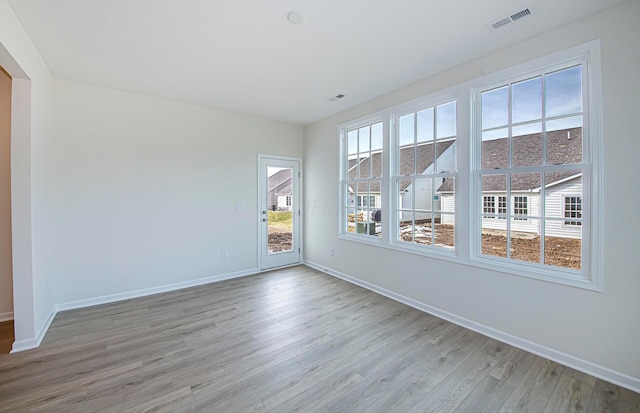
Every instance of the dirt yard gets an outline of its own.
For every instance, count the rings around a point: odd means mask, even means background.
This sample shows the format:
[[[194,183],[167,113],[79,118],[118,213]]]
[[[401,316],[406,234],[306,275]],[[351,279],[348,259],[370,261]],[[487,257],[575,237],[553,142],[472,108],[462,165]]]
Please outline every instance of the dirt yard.
[[[545,237],[545,264],[574,269],[580,269],[581,261],[581,241],[576,239]],[[513,233],[511,241],[511,257],[522,261],[535,262],[540,262],[540,237],[529,233]],[[501,257],[506,257],[507,242],[504,232],[492,230],[482,234],[482,254]],[[436,245],[454,247],[454,229],[453,225],[435,224],[435,239]],[[416,226],[415,242],[422,244],[431,244],[431,223],[423,223]],[[412,237],[410,225],[402,225],[400,236],[402,240],[412,242]]]
[[[576,239],[545,237],[545,264],[579,270],[581,263],[581,241]],[[513,233],[511,241],[511,257],[518,260],[537,263],[540,261],[540,237],[530,233]],[[487,230],[482,234],[482,254],[500,257],[506,257],[507,242],[503,231]],[[280,228],[269,227],[268,242],[270,253],[291,250],[292,246],[292,239],[291,232]],[[445,224],[435,224],[435,245],[454,248],[454,226]],[[431,245],[431,222],[416,224],[415,239],[416,244]],[[400,230],[400,237],[403,241],[412,242],[412,233],[410,225],[402,224]]]
[[[274,227],[269,226],[268,237],[268,249],[269,253],[274,253],[284,251],[288,251],[292,249],[292,234],[290,230]]]

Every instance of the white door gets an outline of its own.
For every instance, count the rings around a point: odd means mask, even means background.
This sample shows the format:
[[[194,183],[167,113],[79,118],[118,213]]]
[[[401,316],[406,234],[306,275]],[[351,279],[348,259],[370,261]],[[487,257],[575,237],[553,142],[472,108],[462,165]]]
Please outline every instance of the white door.
[[[301,262],[301,231],[300,174],[300,160],[295,158],[259,155],[259,207],[258,216],[260,232],[259,242],[260,258],[260,268],[263,270],[296,264]]]

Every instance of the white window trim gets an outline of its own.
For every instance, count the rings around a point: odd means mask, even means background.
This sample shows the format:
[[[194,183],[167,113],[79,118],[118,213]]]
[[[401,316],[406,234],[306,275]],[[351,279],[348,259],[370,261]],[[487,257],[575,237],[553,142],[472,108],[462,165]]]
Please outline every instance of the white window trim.
[[[490,74],[423,97],[388,108],[358,119],[338,125],[338,161],[340,166],[338,238],[398,251],[410,253],[478,268],[601,292],[604,288],[601,253],[603,209],[602,188],[602,104],[600,41],[596,40]],[[478,119],[478,114],[471,115],[474,108],[474,99],[479,89],[485,90],[493,84],[503,84],[507,80],[554,67],[560,69],[580,59],[586,62],[583,86],[585,122],[583,126],[584,134],[590,137],[584,145],[583,157],[589,166],[583,173],[589,175],[589,189],[583,184],[583,219],[588,216],[589,236],[583,238],[583,248],[582,267],[587,269],[584,277],[577,276],[575,271],[558,267],[545,268],[539,265],[479,255],[476,234],[481,232],[482,224],[478,211],[482,211],[482,197],[476,197],[477,190],[471,162],[477,155],[479,148],[473,144],[471,138],[477,129],[473,123]],[[451,251],[406,243],[393,242],[397,237],[395,230],[395,221],[388,216],[395,208],[390,188],[395,164],[390,147],[396,137],[394,130],[397,118],[414,110],[419,106],[427,107],[442,103],[446,100],[457,100],[457,167],[458,177],[455,181],[454,200],[456,206],[455,225],[455,250]],[[346,130],[376,122],[383,122],[383,141],[384,155],[381,197],[382,221],[382,237],[364,236],[360,234],[346,233],[343,228],[346,217],[344,208],[343,179],[346,173],[344,162]]]

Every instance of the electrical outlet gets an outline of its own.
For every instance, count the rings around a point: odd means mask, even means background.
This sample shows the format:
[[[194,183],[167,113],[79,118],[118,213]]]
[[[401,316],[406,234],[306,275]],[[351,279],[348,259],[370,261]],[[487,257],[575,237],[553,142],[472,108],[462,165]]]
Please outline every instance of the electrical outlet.
[[[244,212],[245,210],[245,205],[242,203],[237,203],[236,206],[236,211],[239,212]]]
[[[225,250],[224,249],[221,253],[221,258],[222,260],[226,260],[228,257],[228,252]]]

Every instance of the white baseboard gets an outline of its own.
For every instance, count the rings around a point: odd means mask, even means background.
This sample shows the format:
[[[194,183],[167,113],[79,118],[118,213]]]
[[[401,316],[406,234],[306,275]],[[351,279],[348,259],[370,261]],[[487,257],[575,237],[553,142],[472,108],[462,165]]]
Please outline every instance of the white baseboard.
[[[136,298],[197,286],[255,274],[260,271],[256,268],[236,272],[202,278],[178,283],[121,293],[116,294],[69,302],[56,305],[56,311],[63,311],[82,308]]]
[[[57,313],[56,309],[52,308],[48,317],[38,334],[35,338],[31,339],[16,341],[13,343],[11,353],[15,353],[32,349],[39,347],[47,332]]]
[[[14,315],[13,312],[6,312],[4,313],[0,313],[0,322],[10,321],[14,319]]]
[[[530,341],[518,337],[467,319],[377,286],[353,277],[328,268],[311,261],[305,259],[305,265],[320,271],[370,290],[394,300],[476,332],[566,366],[636,392],[640,393],[640,379],[610,369]]]

